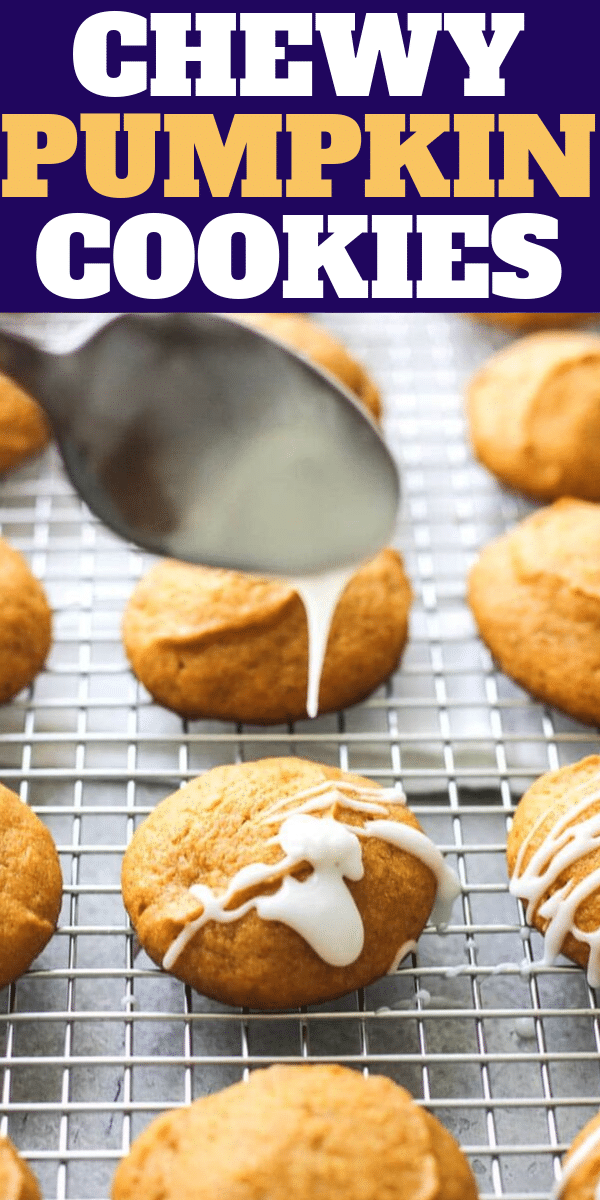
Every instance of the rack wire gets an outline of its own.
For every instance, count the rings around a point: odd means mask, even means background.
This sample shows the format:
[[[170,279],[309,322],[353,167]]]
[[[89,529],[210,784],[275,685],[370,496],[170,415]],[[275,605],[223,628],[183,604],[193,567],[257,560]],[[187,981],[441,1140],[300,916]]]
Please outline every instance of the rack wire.
[[[527,512],[527,504],[501,488],[473,461],[465,440],[461,392],[463,378],[504,338],[447,314],[374,314],[327,315],[321,318],[370,364],[384,391],[389,439],[401,463],[404,497],[399,536],[415,591],[411,636],[400,671],[366,703],[338,714],[267,729],[205,721],[183,722],[154,703],[128,670],[119,637],[120,611],[149,558],[113,537],[74,496],[53,450],[0,483],[0,532],[26,555],[47,588],[55,613],[54,645],[46,668],[30,689],[0,711],[0,774],[50,827],[61,853],[66,888],[59,930],[32,970],[0,996],[1,1132],[9,1134],[37,1171],[46,1200],[106,1200],[117,1160],[154,1115],[246,1077],[250,1070],[273,1062],[334,1061],[393,1077],[446,1123],[470,1156],[483,1199],[538,1200],[548,1197],[562,1151],[599,1106],[600,1060],[599,1009],[582,971],[570,965],[540,967],[540,937],[525,926],[522,906],[507,893],[504,841],[517,798],[538,774],[598,750],[597,733],[532,700],[498,671],[478,638],[464,598],[466,572],[480,547]],[[387,784],[400,779],[420,820],[460,874],[464,892],[445,935],[429,928],[397,973],[334,1004],[274,1015],[232,1010],[207,1000],[157,970],[135,944],[120,898],[119,877],[122,852],[140,819],[182,782],[217,764],[291,753],[338,765]]]

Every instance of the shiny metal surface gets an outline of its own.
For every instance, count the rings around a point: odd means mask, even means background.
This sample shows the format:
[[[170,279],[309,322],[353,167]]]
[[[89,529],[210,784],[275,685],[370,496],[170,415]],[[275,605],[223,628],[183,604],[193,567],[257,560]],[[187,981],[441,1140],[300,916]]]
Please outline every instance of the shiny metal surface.
[[[395,525],[399,485],[394,463],[375,426],[353,396],[332,377],[270,336],[220,314],[82,314],[80,337],[77,318],[39,314],[8,315],[0,326],[0,364],[43,404],[51,420],[70,478],[91,509],[117,533],[153,552],[211,565],[275,574],[300,575],[363,561],[387,543]]]

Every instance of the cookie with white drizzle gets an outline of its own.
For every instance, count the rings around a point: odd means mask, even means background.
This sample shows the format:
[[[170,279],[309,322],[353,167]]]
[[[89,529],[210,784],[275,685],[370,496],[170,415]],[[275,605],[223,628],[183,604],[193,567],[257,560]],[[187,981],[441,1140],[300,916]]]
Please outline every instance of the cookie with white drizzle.
[[[534,783],[521,799],[508,837],[507,852],[511,892],[527,904],[527,920],[543,933],[545,939],[544,962],[550,965],[561,951],[586,969],[589,983],[594,987],[600,986],[600,756],[589,756],[579,762],[545,774]]]
[[[598,1114],[580,1131],[573,1141],[562,1162],[561,1178],[552,1191],[551,1200],[600,1200],[600,1114]]]
[[[401,949],[417,939],[437,902],[433,920],[445,924],[460,886],[438,850],[422,832],[399,788],[381,788],[360,776],[297,758],[279,758],[215,768],[161,802],[137,831],[123,859],[122,894],[140,942],[152,959],[201,992],[229,1004],[265,1008],[284,1008],[326,1001],[371,982],[388,972]]]

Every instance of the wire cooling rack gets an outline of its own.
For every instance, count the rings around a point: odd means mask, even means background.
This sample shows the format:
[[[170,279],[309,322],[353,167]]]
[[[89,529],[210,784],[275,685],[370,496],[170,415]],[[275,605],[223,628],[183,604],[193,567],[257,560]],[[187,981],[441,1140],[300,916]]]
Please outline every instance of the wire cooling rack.
[[[120,612],[148,559],[118,540],[91,518],[66,481],[53,451],[0,483],[0,532],[23,552],[46,585],[55,611],[55,641],[48,664],[31,689],[0,710],[0,775],[49,825],[61,852],[66,890],[58,933],[29,973],[1,995],[2,1132],[7,1132],[31,1162],[47,1200],[106,1200],[116,1162],[155,1114],[237,1081],[254,1068],[278,1061],[334,1061],[394,1077],[448,1126],[469,1154],[483,1198],[547,1199],[562,1150],[597,1109],[600,1092],[600,1014],[582,971],[572,966],[539,967],[541,939],[524,926],[522,907],[507,893],[504,840],[516,800],[537,774],[598,750],[597,734],[534,701],[494,669],[464,602],[465,574],[479,547],[526,513],[528,505],[499,487],[472,459],[466,444],[460,392],[463,379],[504,338],[451,315],[370,314],[322,317],[374,369],[386,397],[388,435],[402,465],[404,500],[398,543],[404,552],[415,590],[411,637],[401,669],[369,702],[342,713],[269,730],[204,721],[183,722],[154,703],[129,672],[119,640]],[[214,764],[291,753],[342,766],[387,784],[400,779],[421,821],[460,873],[464,891],[445,936],[429,929],[396,974],[335,1004],[275,1016],[232,1010],[206,1000],[156,969],[134,943],[119,894],[121,854],[137,823],[162,797]]]

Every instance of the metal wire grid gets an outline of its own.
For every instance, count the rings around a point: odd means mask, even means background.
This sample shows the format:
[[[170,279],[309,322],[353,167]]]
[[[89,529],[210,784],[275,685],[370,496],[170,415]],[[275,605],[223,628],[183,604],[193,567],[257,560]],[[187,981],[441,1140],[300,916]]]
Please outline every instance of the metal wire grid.
[[[278,1061],[331,1060],[392,1076],[449,1126],[469,1154],[483,1196],[518,1200],[547,1198],[561,1152],[598,1107],[600,1034],[596,999],[579,968],[539,968],[540,939],[524,925],[522,908],[508,895],[504,856],[506,829],[519,794],[537,774],[597,750],[596,733],[533,701],[497,671],[478,639],[464,600],[464,576],[478,548],[525,512],[527,505],[500,489],[472,460],[465,443],[460,394],[462,378],[502,339],[449,315],[332,314],[324,320],[372,365],[385,391],[389,437],[403,466],[404,506],[399,538],[415,589],[411,639],[400,671],[367,703],[342,713],[269,730],[210,722],[183,722],[153,703],[127,669],[119,638],[120,611],[147,559],[117,540],[91,518],[67,484],[54,454],[7,476],[0,488],[0,532],[25,553],[47,587],[55,612],[55,641],[47,668],[28,692],[0,710],[0,774],[47,822],[61,851],[66,893],[58,932],[31,972],[3,994],[0,1026],[3,1042],[2,1127],[31,1161],[48,1200],[106,1200],[117,1160],[153,1115],[245,1077],[251,1069]],[[464,891],[446,935],[429,930],[396,974],[340,1002],[292,1014],[241,1013],[210,1002],[157,971],[135,944],[120,899],[119,878],[121,855],[139,819],[181,782],[216,764],[290,752],[319,759],[387,783],[400,779],[419,818],[459,871]]]

